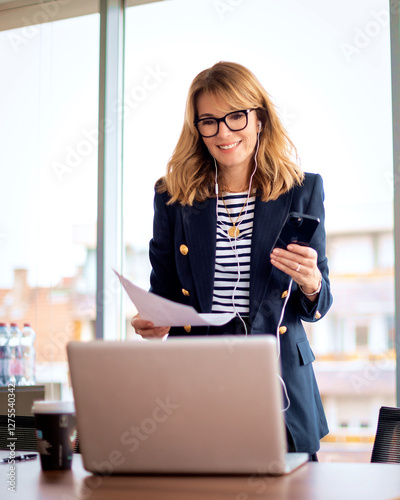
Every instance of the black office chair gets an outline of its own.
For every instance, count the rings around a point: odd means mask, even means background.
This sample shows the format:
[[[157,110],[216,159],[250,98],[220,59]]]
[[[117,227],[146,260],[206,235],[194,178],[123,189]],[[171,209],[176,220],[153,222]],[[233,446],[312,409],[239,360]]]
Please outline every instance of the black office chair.
[[[371,462],[391,463],[400,463],[400,408],[394,407],[381,407],[379,413],[377,429],[371,457]]]

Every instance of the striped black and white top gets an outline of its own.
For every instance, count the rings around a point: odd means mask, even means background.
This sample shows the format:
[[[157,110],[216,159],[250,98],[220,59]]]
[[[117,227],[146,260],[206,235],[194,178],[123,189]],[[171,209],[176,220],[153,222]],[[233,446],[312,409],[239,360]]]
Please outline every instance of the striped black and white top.
[[[249,197],[247,205],[242,209],[247,200],[248,192],[239,193],[225,193],[223,198],[227,208],[219,197],[217,211],[218,215],[217,222],[216,255],[212,312],[235,312],[245,316],[249,315],[250,260],[251,254],[251,246],[255,201],[255,195]],[[228,231],[233,225],[226,210],[228,210],[231,218],[241,232],[237,238],[230,237]],[[240,220],[236,221],[241,211]]]

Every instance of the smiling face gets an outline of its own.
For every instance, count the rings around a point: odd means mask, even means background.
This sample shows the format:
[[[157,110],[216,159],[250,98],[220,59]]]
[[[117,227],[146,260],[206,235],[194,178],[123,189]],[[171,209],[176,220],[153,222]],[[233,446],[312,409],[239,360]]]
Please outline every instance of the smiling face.
[[[211,155],[215,158],[227,183],[232,175],[234,177],[242,176],[247,180],[254,162],[254,154],[257,140],[258,126],[258,121],[256,111],[251,111],[248,115],[248,124],[245,129],[238,131],[231,131],[223,121],[219,122],[219,129],[217,135],[207,138],[202,138]],[[214,95],[211,100],[208,95],[203,93],[199,95],[196,102],[197,112],[197,117],[200,119],[209,117],[220,118],[233,111],[238,111],[231,108],[225,101]]]

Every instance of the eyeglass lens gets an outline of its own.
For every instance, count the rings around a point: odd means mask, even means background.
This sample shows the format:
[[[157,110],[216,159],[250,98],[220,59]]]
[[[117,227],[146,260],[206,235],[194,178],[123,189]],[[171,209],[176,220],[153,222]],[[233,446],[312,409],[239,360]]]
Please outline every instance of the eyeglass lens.
[[[210,118],[203,119],[198,121],[197,126],[199,131],[202,136],[209,137],[217,134],[219,127],[219,122],[224,121],[228,128],[232,131],[238,131],[244,129],[247,125],[247,113],[244,111],[239,111],[237,112],[233,112],[228,114],[224,117],[220,119]]]

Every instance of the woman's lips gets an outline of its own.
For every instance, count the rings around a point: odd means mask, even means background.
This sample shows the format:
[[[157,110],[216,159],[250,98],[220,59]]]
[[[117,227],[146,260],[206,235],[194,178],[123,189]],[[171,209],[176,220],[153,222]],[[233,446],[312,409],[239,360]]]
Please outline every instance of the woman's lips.
[[[238,142],[235,142],[227,144],[223,144],[216,146],[220,149],[224,151],[229,151],[233,149],[239,145],[241,141],[236,141]]]

